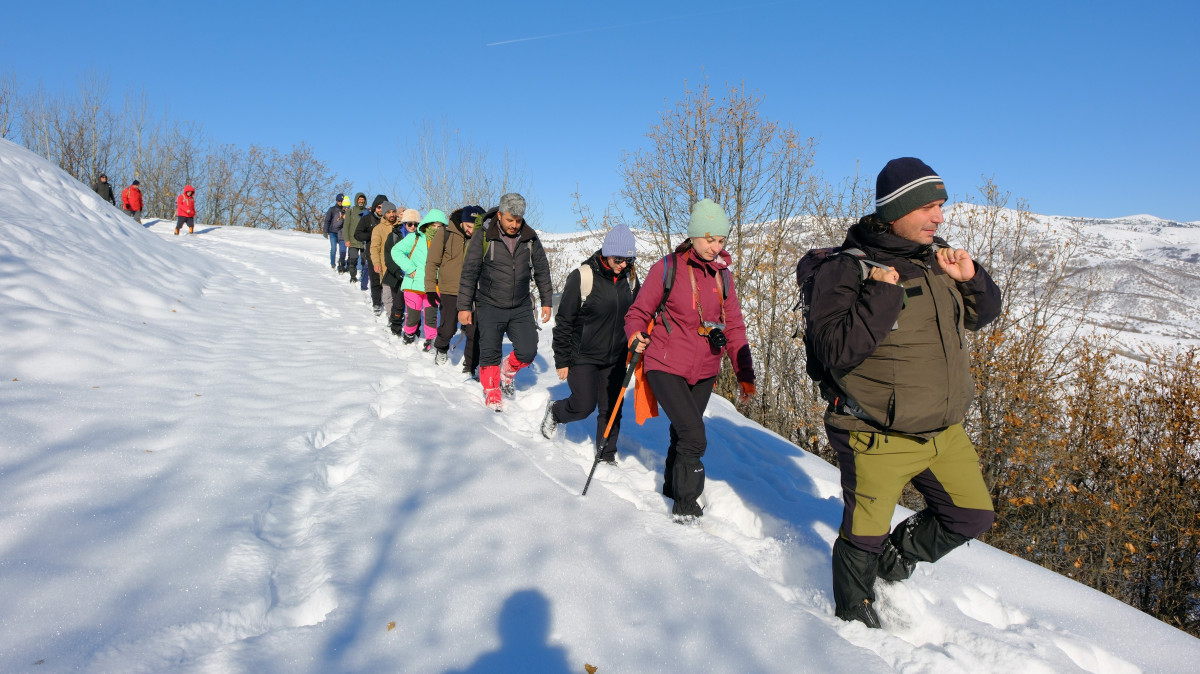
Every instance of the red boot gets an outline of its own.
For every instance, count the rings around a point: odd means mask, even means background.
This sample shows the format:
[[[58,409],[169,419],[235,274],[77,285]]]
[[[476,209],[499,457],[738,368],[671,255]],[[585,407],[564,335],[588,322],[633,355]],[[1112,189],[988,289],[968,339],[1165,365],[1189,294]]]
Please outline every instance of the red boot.
[[[481,366],[479,370],[479,378],[483,388],[485,406],[497,412],[502,412],[503,408],[502,395],[500,387],[501,373],[501,366],[491,365],[493,366]]]

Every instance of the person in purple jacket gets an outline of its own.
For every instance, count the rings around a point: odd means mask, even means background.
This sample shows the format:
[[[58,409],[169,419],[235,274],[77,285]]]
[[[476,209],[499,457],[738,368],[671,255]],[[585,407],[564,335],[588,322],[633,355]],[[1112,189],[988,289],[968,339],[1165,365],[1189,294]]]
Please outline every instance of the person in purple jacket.
[[[681,520],[703,516],[698,500],[704,489],[705,471],[702,461],[707,445],[703,415],[721,367],[723,354],[728,354],[733,365],[743,403],[753,397],[755,377],[744,321],[728,267],[732,257],[723,249],[730,225],[723,208],[707,198],[695,203],[689,221],[688,236],[668,258],[673,258],[674,278],[667,302],[660,313],[667,257],[654,264],[647,272],[647,278],[625,318],[625,333],[635,351],[642,354],[645,379],[670,421],[670,439],[664,476],[663,495],[673,500],[672,515]],[[653,320],[655,324],[652,334],[647,328]]]

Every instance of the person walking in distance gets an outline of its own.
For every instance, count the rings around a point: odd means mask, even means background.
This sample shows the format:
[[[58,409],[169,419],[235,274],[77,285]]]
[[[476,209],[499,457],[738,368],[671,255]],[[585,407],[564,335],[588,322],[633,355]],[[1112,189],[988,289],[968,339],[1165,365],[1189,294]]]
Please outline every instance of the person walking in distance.
[[[936,235],[947,195],[943,179],[918,158],[904,157],[889,161],[877,176],[875,210],[849,228],[842,250],[855,253],[830,255],[813,273],[806,341],[825,372],[819,383],[826,398],[825,431],[838,458],[844,502],[841,526],[832,550],[833,592],[837,617],[880,628],[874,589],[876,578],[897,582],[909,578],[918,562],[933,562],[989,528],[994,520],[993,506],[979,466],[978,456],[962,425],[974,392],[965,330],[978,330],[996,318],[1001,308],[1001,293],[986,271],[965,250],[953,248]],[[924,496],[926,508],[891,528],[894,510],[905,484],[910,482]]]
[[[515,392],[514,378],[517,372],[533,361],[537,352],[537,327],[531,305],[530,281],[536,282],[541,303],[541,321],[548,322],[551,316],[552,290],[549,262],[536,232],[525,221],[526,200],[518,193],[508,193],[501,197],[498,206],[486,215],[481,227],[475,231],[468,246],[460,280],[458,321],[464,325],[476,322],[480,347],[480,381],[483,388],[485,405],[499,413],[503,408],[502,393],[512,396]],[[508,357],[503,357],[502,342],[506,333],[514,346]]]
[[[458,329],[459,299],[460,280],[467,244],[484,216],[484,209],[478,206],[470,205],[451,213],[449,226],[439,228],[430,245],[425,274],[425,292],[434,306],[440,306],[441,314],[437,335],[434,342],[435,364],[442,365],[447,361],[450,341]],[[463,324],[466,342],[464,348],[463,373],[473,375],[479,358],[479,349],[476,337],[476,324]]]
[[[177,222],[174,231],[175,236],[179,234],[182,226],[187,225],[189,234],[194,234],[195,216],[196,212],[195,207],[195,190],[191,184],[185,186],[183,192],[176,197],[176,208]]]
[[[364,243],[357,235],[357,229],[362,217],[368,213],[365,193],[358,192],[355,196],[354,202],[346,214],[343,231],[348,251],[346,266],[350,276],[350,280],[352,284],[359,282],[360,260],[364,262],[366,258],[362,254]],[[361,289],[366,291],[368,279],[365,271],[362,276],[362,282]]]
[[[335,198],[335,203],[327,210],[323,220],[323,234],[329,239],[330,247],[331,268],[335,268],[340,273],[345,273],[346,245],[342,235],[348,203],[345,203],[345,195],[339,192]]]
[[[143,199],[140,187],[140,182],[135,179],[131,184],[122,191],[123,211],[137,221],[140,217],[143,204]]]

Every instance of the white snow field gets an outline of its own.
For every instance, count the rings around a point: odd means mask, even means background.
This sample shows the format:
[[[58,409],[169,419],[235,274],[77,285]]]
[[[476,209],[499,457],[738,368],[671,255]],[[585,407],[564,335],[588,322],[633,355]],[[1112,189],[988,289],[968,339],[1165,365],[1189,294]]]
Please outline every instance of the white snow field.
[[[586,498],[579,495],[592,459],[593,419],[569,425],[551,442],[536,431],[548,398],[568,393],[552,370],[549,329],[542,329],[537,362],[517,377],[518,393],[501,415],[483,408],[478,384],[460,374],[461,343],[442,369],[417,348],[402,346],[373,315],[363,293],[329,268],[327,240],[313,234],[197,226],[195,236],[173,236],[170,221],[134,222],[40,157],[0,139],[0,672],[582,672],[589,663],[601,674],[676,672],[1183,672],[1199,666],[1200,641],[1079,584],[977,542],[958,550],[902,585],[881,586],[882,631],[832,617],[829,560],[841,507],[837,470],[742,417],[718,397],[710,404],[707,507],[701,527],[673,525],[659,488],[668,428],[664,418],[624,426],[618,467],[601,466]]]

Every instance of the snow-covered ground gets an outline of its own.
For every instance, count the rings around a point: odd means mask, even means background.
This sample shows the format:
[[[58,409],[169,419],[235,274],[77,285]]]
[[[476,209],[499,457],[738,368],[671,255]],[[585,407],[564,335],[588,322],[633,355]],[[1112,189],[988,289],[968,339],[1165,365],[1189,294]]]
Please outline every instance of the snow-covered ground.
[[[579,495],[591,462],[592,420],[569,425],[551,442],[536,433],[547,399],[567,395],[550,362],[550,332],[542,329],[537,362],[517,376],[518,396],[501,415],[483,408],[478,384],[460,375],[461,343],[446,368],[388,335],[358,288],[329,269],[327,240],[315,235],[197,226],[195,236],[174,236],[169,221],[134,222],[34,154],[0,139],[0,672],[582,672],[588,663],[600,672],[1179,672],[1200,662],[1200,642],[1093,590],[976,542],[881,593],[882,632],[832,618],[829,557],[841,510],[837,470],[740,416],[721,398],[710,404],[707,507],[702,527],[673,525],[659,493],[667,432],[665,419],[625,424],[618,467],[601,466],[586,498]]]

